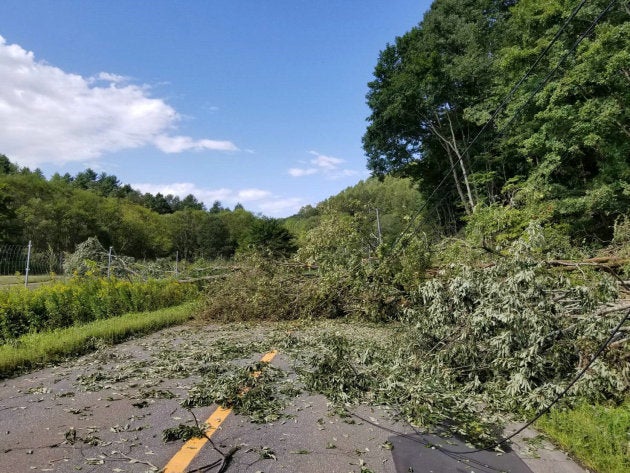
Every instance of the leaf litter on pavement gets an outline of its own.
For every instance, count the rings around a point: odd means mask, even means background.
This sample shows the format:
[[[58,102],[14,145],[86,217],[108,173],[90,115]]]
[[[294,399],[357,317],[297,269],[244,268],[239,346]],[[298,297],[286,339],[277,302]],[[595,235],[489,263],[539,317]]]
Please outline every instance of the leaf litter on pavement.
[[[304,392],[322,394],[328,399],[330,414],[339,416],[349,424],[356,423],[351,414],[353,407],[360,404],[389,406],[393,416],[423,427],[439,425],[453,418],[452,432],[467,434],[476,441],[489,434],[496,418],[481,416],[479,408],[482,402],[461,401],[472,397],[459,394],[443,373],[432,371],[411,354],[403,340],[404,330],[401,326],[342,320],[290,321],[185,327],[137,340],[132,344],[104,347],[76,362],[83,367],[83,373],[76,378],[74,389],[108,393],[100,398],[104,403],[129,398],[140,413],[153,403],[163,400],[177,400],[181,408],[190,411],[172,418],[174,424],[163,432],[164,441],[181,440],[200,435],[202,431],[191,409],[216,404],[231,408],[255,423],[281,422],[295,415],[290,406]],[[111,426],[110,431],[127,437],[117,440],[129,448],[124,454],[131,457],[131,448],[140,445],[136,435],[139,429],[150,428],[150,419],[137,415],[124,425]],[[111,446],[98,431],[76,434],[81,443],[101,447]],[[274,348],[290,363],[283,368],[259,361],[261,354]],[[327,449],[336,449],[335,443],[329,441]]]

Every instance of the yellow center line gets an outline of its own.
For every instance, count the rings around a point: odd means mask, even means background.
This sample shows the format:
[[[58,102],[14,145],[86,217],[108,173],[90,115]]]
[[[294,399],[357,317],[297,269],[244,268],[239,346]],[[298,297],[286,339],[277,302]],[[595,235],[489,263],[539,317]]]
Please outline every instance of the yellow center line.
[[[222,424],[232,411],[232,408],[224,408],[219,406],[210,416],[206,421],[208,428],[205,433],[207,437],[197,438],[193,438],[187,441],[182,447],[171,459],[164,469],[162,473],[184,473],[187,468],[195,457],[208,441],[208,440]],[[277,355],[277,350],[272,350],[264,355],[261,359],[261,362],[270,362]],[[251,374],[254,378],[258,378],[262,372],[257,371]],[[243,395],[246,391],[247,390],[243,390]]]

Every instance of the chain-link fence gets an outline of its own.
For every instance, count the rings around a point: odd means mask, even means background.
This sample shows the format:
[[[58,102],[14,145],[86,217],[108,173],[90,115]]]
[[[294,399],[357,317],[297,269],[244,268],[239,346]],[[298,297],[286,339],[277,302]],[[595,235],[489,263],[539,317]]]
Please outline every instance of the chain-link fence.
[[[36,276],[49,276],[63,273],[63,255],[56,253],[51,249],[43,251],[37,250],[30,243],[27,245],[0,245],[0,283],[11,284],[22,281],[26,284]]]
[[[12,286],[19,284],[39,283],[54,279],[56,275],[64,275],[68,276],[89,274],[104,277],[113,277],[145,280],[151,278],[157,279],[172,278],[186,280],[202,279],[222,274],[231,270],[233,263],[226,260],[203,260],[189,261],[180,259],[179,251],[175,251],[170,257],[159,258],[151,260],[139,259],[117,254],[114,247],[104,248],[96,238],[91,238],[77,246],[75,252],[70,254],[56,253],[51,249],[42,251],[34,248],[31,244],[25,245],[0,245],[0,286]]]

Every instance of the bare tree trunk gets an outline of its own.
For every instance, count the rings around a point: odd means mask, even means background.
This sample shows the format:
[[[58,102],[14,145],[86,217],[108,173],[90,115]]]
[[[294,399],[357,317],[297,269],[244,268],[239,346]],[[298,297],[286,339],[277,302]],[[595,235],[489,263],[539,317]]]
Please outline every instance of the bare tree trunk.
[[[471,215],[471,208],[468,203],[465,195],[461,186],[460,180],[457,171],[457,167],[452,154],[452,147],[448,139],[441,134],[435,126],[431,125],[431,129],[436,136],[440,139],[442,147],[444,148],[448,157],[456,187],[458,193],[462,204],[465,210],[467,215]]]
[[[455,165],[450,147],[446,146],[445,149],[450,162],[454,179],[459,196],[466,212],[466,214],[471,215],[471,210],[467,204],[466,197],[461,186],[460,182],[459,177],[456,171],[456,165]]]
[[[464,181],[467,190],[467,194],[471,210],[474,212],[475,204],[471,190],[466,169],[464,161],[464,158],[459,151],[452,123],[450,119],[450,116],[447,112],[447,117],[451,134],[452,140],[448,143],[456,154],[461,168]]]

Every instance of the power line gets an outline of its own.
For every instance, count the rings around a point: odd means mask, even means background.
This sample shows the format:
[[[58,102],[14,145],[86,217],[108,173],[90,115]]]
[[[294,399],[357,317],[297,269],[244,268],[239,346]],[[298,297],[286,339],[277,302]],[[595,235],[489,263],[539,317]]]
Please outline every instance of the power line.
[[[506,96],[489,120],[482,128],[468,145],[434,189],[404,230],[393,244],[390,256],[396,248],[425,208],[430,200],[447,180],[450,174],[460,162],[473,145],[492,123],[511,98],[515,92],[531,73],[539,62],[549,51],[561,34],[585,3],[583,0],[574,10],[554,37],[552,41],[538,57],[531,67]],[[530,420],[526,424],[510,435],[503,438],[488,446],[466,451],[455,451],[436,446],[441,451],[449,455],[466,455],[496,448],[510,440],[530,426],[544,415],[569,392],[572,387],[580,380],[591,366],[600,356],[622,327],[630,318],[630,311],[628,311],[611,332],[609,336],[601,345],[588,363],[569,383],[562,392],[555,397],[551,403],[541,410]],[[612,0],[591,23],[588,28],[584,31],[562,57],[557,64],[528,96],[525,102],[518,107],[512,117],[503,127],[502,133],[513,123],[523,109],[543,87],[581,43],[594,29],[601,20],[612,8],[617,0]],[[616,278],[620,280],[623,286],[628,289],[627,285],[619,278],[617,274],[613,273]],[[420,226],[415,227],[411,235],[415,234]]]
[[[563,56],[553,70],[548,73],[543,80],[529,96],[525,102],[520,106],[517,109],[512,117],[503,128],[502,132],[509,127],[518,116],[521,111],[544,86],[548,81],[559,69],[567,58],[576,50],[579,45],[593,30],[599,22],[612,8],[617,1],[618,0],[612,0],[600,13],[584,32],[577,39],[572,46]]]
[[[467,451],[453,451],[439,447],[441,451],[453,454],[470,454],[486,450],[494,449],[510,440],[523,431],[548,412],[559,400],[565,396],[568,392],[582,377],[590,367],[599,357],[604,350],[613,339],[623,325],[630,317],[630,312],[629,310],[620,321],[605,342],[601,344],[598,350],[587,364],[573,379],[566,387],[548,406],[541,410],[529,421],[526,424],[510,435],[499,440],[489,446]]]
[[[474,449],[462,451],[458,451],[447,449],[438,445],[431,445],[440,451],[450,456],[454,455],[458,456],[471,454],[494,449],[504,444],[522,432],[534,423],[544,415],[549,412],[552,407],[559,402],[582,377],[599,357],[614,338],[621,328],[630,318],[630,310],[621,319],[615,327],[610,333],[609,337],[603,342],[587,364],[569,383],[562,392],[555,397],[549,405],[542,409],[531,419],[524,425],[513,433],[489,445]],[[351,412],[352,415],[383,429],[399,435],[421,444],[426,443],[420,441],[415,437],[383,427]],[[606,267],[609,271],[620,283],[626,290],[630,290],[630,286],[612,269]],[[396,408],[399,417],[404,420],[406,418],[401,415],[400,408]],[[407,421],[406,422],[416,434],[420,433]]]

